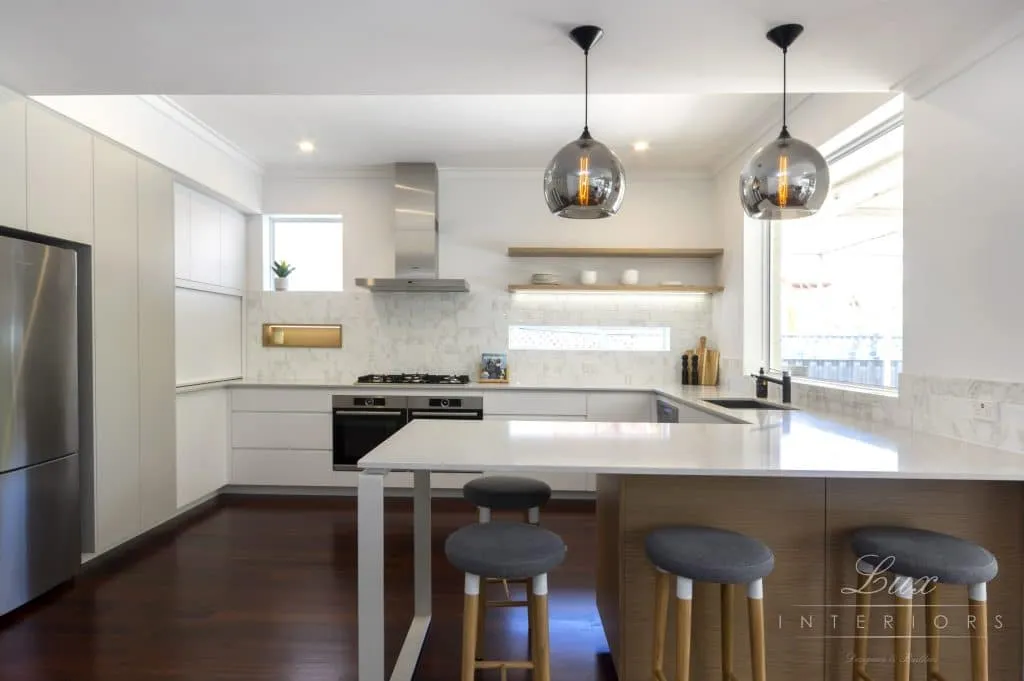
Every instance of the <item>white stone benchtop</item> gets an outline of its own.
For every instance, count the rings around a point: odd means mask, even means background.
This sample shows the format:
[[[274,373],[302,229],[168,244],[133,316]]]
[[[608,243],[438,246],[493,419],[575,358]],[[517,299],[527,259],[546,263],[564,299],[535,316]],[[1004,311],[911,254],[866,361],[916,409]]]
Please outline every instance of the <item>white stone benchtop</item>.
[[[502,472],[534,471],[645,475],[859,478],[941,480],[1024,480],[1024,456],[907,430],[857,425],[804,412],[738,411],[749,423],[676,424],[542,421],[413,421],[359,461],[361,469]]]

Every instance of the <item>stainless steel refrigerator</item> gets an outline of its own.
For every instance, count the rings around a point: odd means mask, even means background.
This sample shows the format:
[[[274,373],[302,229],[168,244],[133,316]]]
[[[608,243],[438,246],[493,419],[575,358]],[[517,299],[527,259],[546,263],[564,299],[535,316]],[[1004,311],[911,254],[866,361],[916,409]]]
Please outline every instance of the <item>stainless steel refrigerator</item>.
[[[77,254],[72,250],[0,236],[0,616],[74,576],[80,564],[81,527],[80,523],[77,301]]]

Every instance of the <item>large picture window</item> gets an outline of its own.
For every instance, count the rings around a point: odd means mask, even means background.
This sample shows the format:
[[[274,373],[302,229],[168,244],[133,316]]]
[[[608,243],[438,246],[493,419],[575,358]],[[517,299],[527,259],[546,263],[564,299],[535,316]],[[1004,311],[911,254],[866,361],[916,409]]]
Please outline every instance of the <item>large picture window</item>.
[[[767,227],[768,316],[766,348],[772,369],[790,371],[794,377],[895,389],[902,366],[903,202],[903,131],[901,115],[879,126],[829,157],[832,185],[826,206],[812,218],[770,223]]]

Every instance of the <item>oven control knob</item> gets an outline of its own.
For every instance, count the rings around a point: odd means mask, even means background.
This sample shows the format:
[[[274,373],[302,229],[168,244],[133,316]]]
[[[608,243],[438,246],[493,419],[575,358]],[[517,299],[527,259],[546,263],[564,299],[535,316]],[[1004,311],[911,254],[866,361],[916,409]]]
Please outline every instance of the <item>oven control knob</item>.
[[[440,406],[445,408],[449,407],[449,400],[445,399],[441,399],[440,402]]]

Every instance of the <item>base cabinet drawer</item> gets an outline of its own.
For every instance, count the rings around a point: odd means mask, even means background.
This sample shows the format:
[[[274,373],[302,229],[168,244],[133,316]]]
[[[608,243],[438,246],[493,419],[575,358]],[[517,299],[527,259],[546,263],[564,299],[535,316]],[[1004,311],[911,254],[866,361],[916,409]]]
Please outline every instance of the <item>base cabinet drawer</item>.
[[[516,416],[523,418],[532,414],[544,414],[554,416],[575,416],[582,421],[587,415],[587,398],[585,392],[521,391],[516,390],[503,393],[485,393],[484,414]]]
[[[332,425],[332,414],[326,413],[234,412],[232,416],[231,434],[233,447],[249,449],[280,449],[331,450],[333,434]]]
[[[300,450],[246,449],[236,448],[232,450],[229,476],[230,484],[291,487],[334,487],[355,489],[358,485],[359,471],[333,471],[332,466],[332,452],[320,450]],[[393,473],[385,477],[385,486],[391,488],[412,488],[412,473]]]

